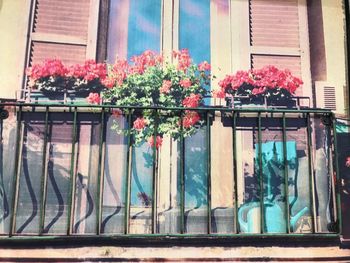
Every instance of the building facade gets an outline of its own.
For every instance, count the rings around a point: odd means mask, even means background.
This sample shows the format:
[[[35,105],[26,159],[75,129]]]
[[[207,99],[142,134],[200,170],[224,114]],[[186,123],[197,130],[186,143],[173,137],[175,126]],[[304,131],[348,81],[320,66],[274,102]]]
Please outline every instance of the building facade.
[[[95,261],[111,258],[111,262],[127,260],[169,260],[180,261],[203,260],[261,260],[268,257],[275,261],[301,260],[350,260],[349,251],[343,248],[350,239],[348,206],[349,202],[347,160],[349,153],[347,123],[349,118],[347,46],[347,2],[339,0],[79,0],[30,0],[20,1],[0,0],[0,27],[3,37],[0,46],[0,95],[6,114],[2,123],[0,232],[5,260],[13,260],[17,256],[32,261],[41,259],[37,253],[23,257],[27,250],[15,248],[17,243],[24,245],[35,241],[37,248],[45,248],[45,240],[49,240],[52,253],[58,253],[55,260],[66,257],[66,261],[82,258],[76,255],[89,247],[88,260]],[[132,114],[116,117],[108,107],[91,109],[83,103],[61,104],[50,101],[36,101],[27,94],[28,82],[25,69],[48,58],[59,58],[67,65],[81,63],[88,59],[113,63],[117,58],[128,59],[149,49],[163,54],[166,61],[171,62],[172,50],[188,49],[195,63],[207,60],[211,65],[211,73],[217,77],[211,82],[210,89],[218,89],[218,80],[239,70],[257,69],[267,65],[289,70],[304,82],[294,95],[300,98],[299,108],[292,110],[267,108],[231,110],[231,115],[225,116],[225,100],[207,99],[208,108],[202,112],[204,125],[191,137],[176,140],[165,136],[160,150],[145,143],[135,147],[130,136],[118,134],[113,130],[114,124],[130,130]],[[310,253],[292,254],[300,244],[310,248]],[[173,254],[172,246],[178,246],[183,256]],[[149,253],[141,251],[151,241]],[[81,247],[74,247],[74,242],[80,242]],[[64,247],[66,241],[72,248]],[[47,255],[44,260],[55,258]]]

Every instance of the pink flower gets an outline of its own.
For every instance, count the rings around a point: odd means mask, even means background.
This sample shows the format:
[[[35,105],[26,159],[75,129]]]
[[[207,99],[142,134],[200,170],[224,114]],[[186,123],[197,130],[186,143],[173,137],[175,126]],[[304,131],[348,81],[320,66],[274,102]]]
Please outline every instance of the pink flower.
[[[201,71],[207,71],[211,70],[211,65],[206,61],[201,62],[198,66],[198,69]]]
[[[221,89],[223,88],[217,90],[213,90],[212,93],[214,98],[218,98],[222,99],[226,97],[226,94],[225,89]]]
[[[101,100],[101,99],[98,93],[90,93],[88,97],[86,99],[88,103],[93,104],[99,104]]]
[[[103,79],[102,79],[101,83],[106,87],[109,88],[113,88],[116,82],[116,79],[111,77],[107,77]]]
[[[69,67],[68,72],[68,74],[67,75],[71,77],[80,78],[84,78],[87,73],[87,71],[85,67],[81,65],[77,64],[76,64]]]
[[[191,64],[192,60],[189,54],[189,53],[188,49],[183,49],[180,51],[173,51],[173,55],[175,59],[176,57],[178,61],[177,68],[178,70],[186,72],[188,68]]]
[[[182,101],[183,106],[193,108],[198,107],[200,99],[201,99],[201,96],[198,94],[191,93],[189,97],[184,98],[183,103]]]
[[[184,128],[189,128],[196,124],[200,119],[200,117],[198,113],[194,111],[186,111],[182,121],[182,124]]]
[[[172,82],[169,80],[163,80],[163,81],[162,85],[160,89],[160,93],[169,93],[171,86],[172,86]]]
[[[133,128],[137,130],[141,130],[147,125],[147,121],[143,118],[138,118],[134,121],[133,126]]]
[[[185,88],[187,88],[191,86],[192,84],[190,79],[188,78],[184,78],[186,79],[180,80],[180,85]]]
[[[156,136],[156,147],[157,149],[162,146],[162,144],[163,140],[161,136]],[[152,147],[154,147],[154,136],[150,136],[152,137],[149,137],[147,141],[148,141],[149,145]]]

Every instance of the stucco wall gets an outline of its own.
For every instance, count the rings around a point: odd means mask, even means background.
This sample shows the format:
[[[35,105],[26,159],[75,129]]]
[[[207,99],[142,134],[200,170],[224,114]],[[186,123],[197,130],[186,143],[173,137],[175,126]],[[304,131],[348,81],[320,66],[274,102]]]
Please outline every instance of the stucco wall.
[[[347,95],[348,85],[346,82],[346,61],[345,52],[346,48],[345,25],[345,13],[343,1],[339,0],[336,1],[332,0],[322,0],[322,9],[324,32],[325,49],[327,78],[326,79],[327,84],[336,87],[337,107],[337,113],[344,114],[348,112],[348,101],[346,101]]]
[[[24,69],[24,65],[26,45],[26,39],[27,31],[29,0],[0,0],[0,30],[1,34],[0,49],[0,98],[15,98],[15,91],[21,88]]]

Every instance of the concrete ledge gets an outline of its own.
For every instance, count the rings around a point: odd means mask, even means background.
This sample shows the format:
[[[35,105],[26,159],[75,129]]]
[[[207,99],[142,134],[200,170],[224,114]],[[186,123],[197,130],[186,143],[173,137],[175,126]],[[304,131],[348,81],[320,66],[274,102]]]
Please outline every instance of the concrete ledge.
[[[230,248],[224,247],[186,247],[178,246],[158,248],[151,247],[147,248],[123,247],[106,246],[104,247],[62,248],[28,249],[0,249],[0,262],[98,262],[216,262],[220,261],[225,262],[264,262],[268,261],[277,262],[350,262],[350,250],[339,249],[339,247],[331,247],[325,248],[315,247],[306,249],[301,247],[292,247],[288,248],[274,247],[258,248],[253,246],[247,247],[234,247]]]

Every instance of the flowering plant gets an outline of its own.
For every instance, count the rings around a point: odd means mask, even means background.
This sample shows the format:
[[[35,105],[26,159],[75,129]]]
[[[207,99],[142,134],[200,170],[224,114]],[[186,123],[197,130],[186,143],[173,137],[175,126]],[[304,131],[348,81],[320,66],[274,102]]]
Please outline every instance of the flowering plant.
[[[231,75],[227,75],[224,79],[219,82],[220,89],[214,92],[214,96],[220,98],[224,98],[228,95],[243,97],[247,97],[249,103],[255,102],[257,100],[262,100],[266,97],[267,102],[274,103],[284,103],[290,101],[295,92],[303,83],[301,79],[293,76],[289,70],[281,70],[273,66],[269,65],[259,69],[253,69],[246,71],[237,71],[236,74]]]
[[[97,63],[93,60],[88,60],[83,64],[78,64],[67,67],[58,59],[47,59],[41,64],[35,64],[27,69],[26,73],[29,78],[29,87],[40,91],[49,96],[54,94],[68,92],[73,92],[82,96],[87,96],[91,92],[99,92],[105,87],[103,84],[107,74],[106,64],[102,63]]]
[[[191,58],[187,49],[173,52],[173,58],[175,63],[163,63],[163,59],[160,55],[148,50],[138,56],[132,57],[130,62],[123,60],[117,60],[113,66],[110,66],[105,82],[107,89],[103,94],[103,99],[120,106],[140,106],[181,107],[193,108],[203,105],[205,95],[207,94],[206,86],[210,84],[210,64],[207,62],[203,62],[197,65],[193,63]],[[191,110],[185,110],[181,122],[180,112],[165,110],[157,111],[145,109],[135,112],[131,132],[134,136],[136,144],[146,140],[150,145],[154,145],[154,133],[157,132],[156,143],[157,148],[161,145],[163,135],[168,134],[175,139],[182,135],[189,136],[196,131],[195,125],[202,125],[201,117],[198,112]]]

